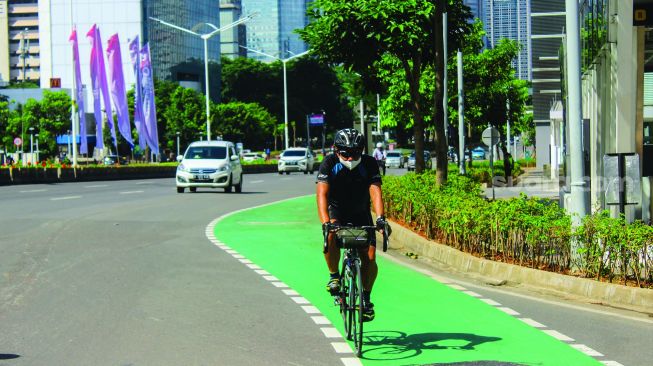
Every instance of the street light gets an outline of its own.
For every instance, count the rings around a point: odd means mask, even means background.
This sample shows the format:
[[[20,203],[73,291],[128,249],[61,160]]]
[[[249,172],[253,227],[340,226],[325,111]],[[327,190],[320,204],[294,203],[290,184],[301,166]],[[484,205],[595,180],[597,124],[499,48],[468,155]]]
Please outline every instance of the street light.
[[[311,50],[308,50],[299,54],[296,54],[290,57],[283,59],[276,56],[243,46],[241,44],[240,48],[241,47],[252,52],[266,56],[277,60],[282,62],[283,66],[284,97],[284,123],[285,145],[285,149],[289,149],[288,136],[288,119],[287,96],[287,82],[286,63],[291,60],[308,54]]]
[[[176,132],[177,146],[177,156],[181,155],[180,154],[180,132],[178,131]]]
[[[205,83],[206,105],[207,133],[207,140],[211,141],[210,128],[210,119],[209,96],[209,85],[208,62],[208,39],[221,32],[243,23],[251,19],[259,13],[253,13],[223,27],[219,28],[212,24],[208,23],[203,23],[214,29],[212,32],[201,34],[189,29],[184,28],[150,16],[149,18],[163,25],[188,33],[202,38],[204,42],[204,52],[205,74]]]
[[[40,161],[39,156],[40,152],[39,147],[39,133],[35,134],[36,140],[36,156],[37,156],[36,160],[37,162]]]
[[[30,135],[30,158],[29,160],[32,164],[33,162],[33,135],[34,127],[30,127],[28,128]]]

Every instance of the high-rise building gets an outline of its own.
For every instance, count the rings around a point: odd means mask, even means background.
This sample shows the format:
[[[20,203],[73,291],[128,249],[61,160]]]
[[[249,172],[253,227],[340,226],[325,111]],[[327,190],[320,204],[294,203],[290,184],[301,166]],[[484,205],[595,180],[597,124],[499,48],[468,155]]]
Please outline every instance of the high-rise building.
[[[484,0],[482,10],[484,26],[486,31],[487,47],[494,48],[502,38],[506,38],[517,41],[521,44],[521,49],[516,60],[513,63],[518,78],[526,80],[531,80],[531,68],[530,15],[530,6],[531,0]]]
[[[282,58],[285,58],[306,51],[306,45],[294,31],[305,27],[307,23],[306,11],[307,7],[307,0],[241,0],[244,14],[259,12],[259,16],[247,23],[247,47]],[[267,57],[250,51],[247,56],[263,60]]]
[[[532,68],[532,87],[533,117],[536,129],[536,165],[540,167],[550,163],[551,150],[551,128],[550,111],[555,102],[561,100],[561,75],[559,53],[564,38],[565,20],[565,0],[532,0],[531,9],[531,17]]]
[[[221,49],[221,55],[228,58],[245,57],[247,56],[247,50],[242,47],[246,46],[246,24],[241,24],[233,28],[222,31],[220,35]],[[220,0],[220,24],[223,26],[233,23],[242,17],[242,7],[241,0]]]
[[[138,35],[142,44],[149,41],[154,78],[176,81],[204,92],[204,47],[202,38],[159,24],[148,17],[154,17],[182,27],[195,30],[200,33],[213,30],[203,23],[210,23],[219,27],[219,7],[217,2],[210,0],[181,1],[173,0],[122,0],[118,2],[110,0],[41,0],[48,6],[41,6],[39,17],[41,64],[41,87],[49,87],[49,78],[60,78],[62,88],[72,87],[72,54],[71,45],[68,40],[73,26],[77,27],[81,65],[82,81],[87,87],[90,101],[90,71],[89,66],[91,45],[86,35],[93,24],[98,24],[106,52],[106,43],[111,35],[118,33],[120,39],[124,76],[128,86],[133,84],[135,80],[129,55],[128,41]],[[220,55],[219,37],[215,36],[208,41],[209,60],[218,62]],[[211,75],[211,98],[218,97],[219,75]],[[86,103],[87,107],[92,108],[92,103]]]
[[[463,0],[463,3],[470,8],[472,15],[474,19],[479,18],[477,19],[483,20],[483,0]]]
[[[0,0],[0,85],[5,85],[10,82],[27,81],[39,83],[41,78],[40,68],[41,50],[39,26],[39,0],[12,1]]]

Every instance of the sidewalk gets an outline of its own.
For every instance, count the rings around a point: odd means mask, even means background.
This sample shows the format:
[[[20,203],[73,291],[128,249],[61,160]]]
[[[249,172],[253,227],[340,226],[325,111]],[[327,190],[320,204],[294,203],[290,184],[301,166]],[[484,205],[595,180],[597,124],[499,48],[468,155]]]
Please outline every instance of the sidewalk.
[[[504,187],[494,186],[494,193],[496,199],[504,199],[514,197],[518,197],[521,193],[525,193],[526,195],[544,198],[559,199],[559,181],[544,176],[542,168],[524,168],[524,173],[515,179],[514,187]],[[492,188],[484,188],[486,197],[492,198]]]

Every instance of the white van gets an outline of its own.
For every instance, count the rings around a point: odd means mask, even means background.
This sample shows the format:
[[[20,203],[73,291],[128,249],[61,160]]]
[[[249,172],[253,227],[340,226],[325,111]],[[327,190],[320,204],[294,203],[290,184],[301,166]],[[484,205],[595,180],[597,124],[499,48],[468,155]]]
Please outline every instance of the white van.
[[[215,188],[224,188],[224,192],[231,192],[233,187],[239,194],[242,190],[243,178],[243,174],[239,156],[236,152],[234,143],[226,141],[201,141],[191,143],[183,155],[177,157],[179,164],[176,171],[176,185],[178,193],[183,193],[185,188],[189,188],[190,192],[195,192],[198,187]]]

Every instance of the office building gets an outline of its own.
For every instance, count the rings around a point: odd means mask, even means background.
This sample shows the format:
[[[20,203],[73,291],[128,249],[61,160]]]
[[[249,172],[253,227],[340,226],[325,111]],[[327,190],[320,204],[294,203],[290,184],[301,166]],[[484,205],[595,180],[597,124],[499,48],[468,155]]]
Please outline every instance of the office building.
[[[241,24],[233,28],[222,31],[220,35],[221,51],[221,56],[230,58],[243,57],[247,57],[247,50],[242,47],[246,46],[246,24]],[[220,24],[223,26],[233,23],[242,17],[242,7],[241,0],[220,0]]]
[[[530,34],[531,30],[530,23],[530,6],[531,0],[486,0],[478,2],[482,4],[482,10],[483,20],[486,32],[486,47],[493,48],[504,38],[518,41],[521,46],[521,50],[517,58],[513,63],[518,78],[525,80],[531,80],[531,49]]]
[[[479,18],[482,22],[483,18],[483,6],[484,0],[463,0],[464,5],[468,6],[470,8],[472,15],[474,19]]]
[[[41,51],[39,21],[39,12],[40,2],[36,0],[20,1],[14,1],[0,0],[0,51],[0,86],[6,85],[10,82],[20,82],[25,81],[39,83],[41,78],[40,70],[41,66]]]
[[[127,85],[132,85],[135,80],[129,55],[128,41],[138,35],[142,44],[149,41],[154,78],[176,81],[204,92],[204,48],[202,39],[158,23],[148,18],[154,17],[185,28],[193,29],[200,33],[209,31],[213,29],[202,23],[209,23],[219,26],[219,7],[217,2],[209,0],[184,1],[168,0],[123,0],[119,2],[107,0],[48,0],[48,6],[43,6],[39,15],[41,32],[41,86],[46,87],[50,78],[60,79],[62,88],[70,88],[72,84],[72,48],[68,40],[73,24],[77,26],[81,65],[82,81],[87,87],[90,101],[90,72],[89,68],[91,45],[85,35],[93,24],[97,24],[101,33],[102,40],[105,45],[111,35],[118,33],[120,39],[124,75]],[[208,41],[209,60],[218,62],[220,55],[219,36]],[[218,96],[219,75],[211,76],[211,97]],[[92,108],[92,103],[86,103],[87,108]]]
[[[308,0],[241,0],[243,14],[248,14],[259,11],[260,15],[247,23],[247,47],[261,51],[281,58],[285,58],[306,51],[307,46],[293,30],[303,28],[307,25],[306,8]],[[249,51],[248,57],[264,60],[270,60],[265,56]]]
[[[552,160],[559,161],[562,151],[558,150],[559,143],[551,139],[552,133],[558,127],[551,128],[551,109],[561,98],[561,62],[559,55],[564,37],[565,19],[565,0],[554,0],[538,1],[532,0],[531,5],[531,15],[532,73],[532,89],[533,115],[536,131],[535,145],[536,149],[536,163],[537,167],[551,164]]]

